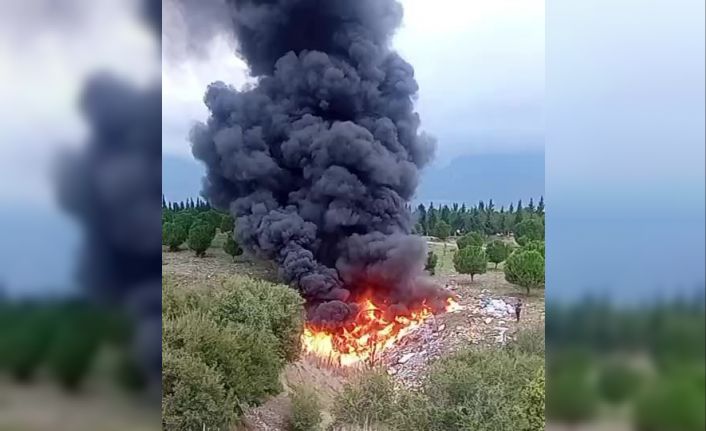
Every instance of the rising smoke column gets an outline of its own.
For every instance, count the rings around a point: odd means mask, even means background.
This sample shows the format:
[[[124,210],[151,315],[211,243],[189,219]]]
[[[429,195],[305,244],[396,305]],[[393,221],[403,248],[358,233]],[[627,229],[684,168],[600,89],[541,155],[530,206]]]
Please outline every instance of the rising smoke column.
[[[135,330],[133,341],[134,354],[150,381],[155,385],[161,378],[161,81],[142,88],[109,73],[100,72],[91,76],[84,84],[79,102],[81,111],[90,131],[85,147],[79,151],[67,152],[58,164],[57,197],[63,208],[79,222],[83,231],[82,252],[78,267],[78,281],[87,297],[102,305],[124,310],[132,320]],[[157,36],[161,28],[161,3],[157,0],[141,0],[142,16]]]
[[[426,299],[428,303],[444,300],[442,292],[421,277],[427,247],[421,238],[411,235],[412,221],[406,203],[413,197],[419,178],[419,170],[433,157],[434,141],[417,132],[421,121],[412,104],[418,89],[412,66],[390,49],[390,38],[402,19],[402,6],[394,0],[228,0],[225,4],[239,52],[258,82],[241,92],[219,81],[207,88],[204,100],[211,114],[206,124],[197,125],[191,133],[193,155],[208,166],[202,194],[216,207],[229,209],[236,219],[235,236],[249,251],[279,263],[281,278],[297,287],[308,302],[310,320],[320,324],[339,325],[356,314],[355,298],[367,292],[380,296],[403,308]]]

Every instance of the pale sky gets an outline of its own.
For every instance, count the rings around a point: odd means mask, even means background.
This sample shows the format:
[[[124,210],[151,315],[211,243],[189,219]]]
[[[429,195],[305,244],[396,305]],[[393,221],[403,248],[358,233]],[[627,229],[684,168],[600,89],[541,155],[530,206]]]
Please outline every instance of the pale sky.
[[[21,2],[0,2],[0,201],[29,205],[52,206],[54,193],[50,171],[57,152],[67,146],[80,145],[86,131],[84,122],[76,108],[76,102],[86,78],[97,71],[108,71],[138,84],[144,84],[159,77],[159,46],[149,29],[136,18],[135,0],[64,0],[60,2],[49,0],[33,0]]]
[[[402,0],[405,11],[403,25],[394,38],[393,45],[414,68],[420,87],[418,105],[423,129],[438,138],[437,160],[443,163],[458,155],[494,152],[541,151],[543,147],[544,50],[544,0]],[[217,79],[240,87],[246,80],[245,65],[235,55],[227,42],[222,38],[211,43],[208,57],[172,60],[163,56],[163,153],[191,157],[187,136],[193,122],[206,119],[208,113],[201,99],[207,85]],[[164,40],[166,52],[170,41]]]

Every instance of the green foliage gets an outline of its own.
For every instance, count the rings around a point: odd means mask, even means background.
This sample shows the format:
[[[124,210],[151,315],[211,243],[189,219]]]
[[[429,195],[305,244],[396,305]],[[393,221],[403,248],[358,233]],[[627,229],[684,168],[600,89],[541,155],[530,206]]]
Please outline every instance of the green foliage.
[[[526,353],[519,349],[514,349],[465,350],[438,360],[433,363],[420,391],[413,392],[394,389],[393,383],[386,373],[379,371],[368,373],[349,383],[335,401],[334,413],[337,425],[371,426],[375,429],[434,431],[457,431],[468,430],[491,431],[538,431],[544,428],[544,354]]]
[[[451,233],[451,228],[449,224],[442,220],[437,222],[434,229],[434,236],[443,241],[447,240]]]
[[[195,251],[196,256],[202,257],[205,255],[205,251],[209,248],[215,235],[215,228],[207,223],[198,222],[191,226],[188,236],[187,243],[190,249]]]
[[[296,386],[291,396],[292,408],[292,415],[290,425],[291,431],[313,431],[320,430],[320,425],[322,420],[321,409],[321,404],[317,395],[311,388],[304,386]]]
[[[220,231],[223,232],[233,232],[234,228],[235,222],[234,218],[229,214],[226,214],[222,216],[220,226]]]
[[[540,356],[545,356],[545,334],[544,327],[540,327],[536,328],[523,330],[517,333],[514,342],[510,343],[507,348],[514,351],[524,354]]]
[[[182,211],[175,214],[173,218],[173,222],[175,223],[185,230],[187,236],[192,225],[196,220],[195,214],[190,211]]]
[[[334,415],[337,422],[343,424],[363,426],[373,423],[384,423],[389,421],[393,412],[394,396],[394,384],[385,372],[377,370],[362,375],[345,385],[342,391],[335,401],[334,406]]]
[[[552,372],[549,377],[546,392],[547,415],[550,419],[565,423],[577,423],[587,421],[594,417],[598,406],[599,396],[597,389],[591,380],[588,368],[579,364],[561,366],[556,372]]]
[[[473,281],[473,275],[485,273],[487,270],[487,262],[488,262],[486,254],[482,247],[470,246],[459,249],[455,254],[453,260],[454,266],[457,272],[464,274],[471,274],[471,281]]]
[[[64,318],[57,323],[51,348],[48,354],[47,364],[50,371],[64,388],[68,390],[76,390],[89,372],[101,341],[101,327],[97,324],[99,320],[98,316],[89,310],[76,307],[65,314]]]
[[[528,382],[522,390],[520,397],[520,401],[518,405],[520,412],[520,416],[525,420],[525,426],[520,429],[527,431],[543,431],[545,428],[545,371],[544,367],[539,367],[536,371],[533,379]]]
[[[704,407],[706,400],[703,377],[694,379],[688,376],[668,374],[658,379],[638,398],[636,405],[636,430],[641,431],[698,431],[706,429],[706,420]],[[702,367],[700,373],[704,372]]]
[[[543,357],[525,355],[502,349],[486,351],[467,350],[440,360],[432,366],[430,374],[424,384],[424,392],[431,405],[431,430],[440,430],[534,430],[532,426],[538,422],[543,400],[542,393],[528,388],[533,383],[539,385],[537,373],[543,366]]]
[[[505,279],[509,282],[526,288],[528,295],[531,289],[543,288],[545,280],[545,262],[543,257],[538,251],[523,251],[520,249],[512,253],[507,259],[504,267]]]
[[[194,378],[190,375],[180,376],[181,372],[190,373],[191,368],[181,368],[169,371],[175,380],[186,379],[187,390],[197,391],[202,381],[205,386],[204,395],[193,407],[186,403],[189,398],[173,391],[163,394],[164,399],[175,400],[170,411],[170,421],[187,427],[199,422],[213,425],[214,429],[225,429],[225,424],[232,424],[233,419],[241,415],[243,405],[256,405],[281,390],[279,375],[286,361],[296,358],[300,351],[300,336],[303,329],[303,300],[294,290],[286,286],[273,284],[244,277],[232,277],[206,289],[196,290],[180,286],[176,278],[166,277],[163,281],[163,351],[191,358],[189,363],[205,377]],[[223,403],[231,407],[224,410]]]
[[[541,240],[536,240],[534,241],[529,241],[524,243],[521,247],[521,251],[536,251],[541,254],[544,259],[545,255],[545,241]]]
[[[183,223],[173,222],[167,222],[162,227],[162,244],[168,246],[170,251],[177,251],[180,245],[186,241],[188,234],[188,232]]]
[[[540,218],[535,217],[531,217],[523,220],[516,224],[514,230],[514,236],[519,245],[523,245],[529,241],[542,240],[544,239],[544,225]]]
[[[220,373],[213,367],[206,364],[199,356],[190,354],[183,350],[167,347],[163,353],[162,390],[162,428],[177,431],[185,431],[200,430],[204,428],[211,430],[226,430],[236,417],[235,405],[237,401],[228,392],[222,382]]]
[[[430,275],[434,275],[435,274],[435,270],[438,262],[438,257],[433,251],[429,251],[427,255],[427,259],[425,265],[425,271],[427,271]]]
[[[639,390],[639,386],[643,378],[634,368],[616,361],[610,361],[601,367],[598,380],[598,388],[602,397],[609,402],[614,403],[620,403],[625,401],[632,397]]]
[[[213,312],[218,318],[228,322],[241,323],[269,331],[277,337],[275,345],[282,358],[288,361],[296,360],[301,350],[301,337],[304,321],[303,300],[298,293],[289,287],[243,277],[235,277],[226,280],[216,296]]]
[[[477,232],[470,232],[457,240],[457,245],[459,249],[465,248],[471,246],[477,247],[481,247],[484,245],[485,237],[481,233]]]
[[[226,239],[223,244],[223,250],[235,260],[235,257],[243,254],[243,250],[238,244],[229,232]]]
[[[11,322],[12,326],[0,328],[0,369],[6,370],[16,379],[20,381],[27,381],[33,378],[37,368],[41,365],[50,346],[53,334],[53,320],[52,311],[44,307],[37,307],[29,305],[10,311],[11,315],[5,318],[7,324]]]
[[[486,253],[490,262],[494,263],[496,268],[499,263],[504,261],[508,256],[510,252],[509,247],[503,241],[499,240],[494,240],[487,245],[486,249]]]

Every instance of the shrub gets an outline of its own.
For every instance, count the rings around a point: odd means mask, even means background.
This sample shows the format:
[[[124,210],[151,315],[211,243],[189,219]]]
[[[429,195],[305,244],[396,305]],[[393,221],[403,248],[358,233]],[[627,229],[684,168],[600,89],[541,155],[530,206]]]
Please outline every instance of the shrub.
[[[427,271],[430,275],[434,275],[435,273],[435,269],[437,265],[438,261],[438,257],[433,251],[429,251],[427,255],[427,259],[425,265],[425,271]]]
[[[167,246],[168,246],[170,251],[177,251],[180,245],[184,243],[187,239],[188,233],[187,229],[182,224],[175,222],[167,222],[162,227],[162,243]]]
[[[484,237],[481,233],[475,232],[469,232],[457,240],[457,245],[459,249],[465,248],[471,246],[478,247],[482,247],[484,244]]]
[[[189,248],[195,251],[196,256],[202,257],[205,255],[205,251],[209,248],[215,235],[215,228],[206,223],[200,222],[196,223],[190,228],[188,236],[188,244]]]
[[[190,354],[180,349],[167,348],[163,351],[162,396],[162,428],[177,431],[188,431],[205,429],[226,430],[236,417],[234,407],[236,402],[226,390],[221,380],[221,375],[215,368],[208,365],[198,356]]]
[[[543,431],[545,428],[545,368],[539,367],[536,371],[533,379],[528,382],[522,390],[519,404],[520,416],[525,422],[518,429],[525,431]]]
[[[252,279],[245,277],[233,277],[225,281],[217,296],[215,312],[222,318],[235,323],[243,323],[269,330],[277,337],[277,349],[283,359],[291,361],[297,358],[301,350],[301,335],[303,330],[304,318],[303,300],[297,292],[287,286]]]
[[[541,394],[534,390],[533,397],[522,399],[527,396],[524,390],[536,377],[537,370],[543,367],[543,357],[523,355],[502,349],[486,351],[466,350],[445,358],[433,364],[423,387],[425,396],[430,404],[431,415],[430,422],[433,430],[471,430],[486,431],[527,429],[528,413],[540,411]]]
[[[546,390],[546,398],[547,414],[550,419],[565,423],[577,423],[589,420],[595,416],[599,398],[597,390],[589,377],[589,369],[583,366],[567,363],[565,366],[558,368],[550,373]]]
[[[495,268],[497,269],[498,264],[503,261],[508,257],[509,253],[509,248],[503,241],[499,240],[495,240],[487,245],[486,250],[487,255],[489,261],[495,264]]]
[[[542,256],[544,259],[545,255],[545,241],[540,240],[536,240],[534,241],[530,241],[521,246],[521,250],[524,251],[535,251],[539,252]]]
[[[199,358],[210,367],[214,368],[222,376],[221,380],[225,388],[235,396],[241,404],[257,404],[267,395],[274,394],[280,390],[279,373],[283,364],[276,351],[277,341],[271,333],[241,324],[220,325],[205,313],[197,311],[166,320],[164,327],[163,343],[174,349],[181,349]]]
[[[545,356],[545,336],[544,327],[536,327],[538,328],[527,329],[519,331],[516,336],[514,342],[510,343],[507,347],[509,350],[518,352],[522,354]]]
[[[226,214],[222,216],[220,224],[220,231],[223,232],[233,232],[235,223],[234,219],[230,214]]]
[[[706,429],[706,419],[704,409],[706,398],[702,381],[669,374],[660,378],[647,388],[637,401],[635,411],[637,431],[658,431],[667,430],[694,431]],[[703,367],[703,363],[699,366]]]
[[[379,370],[363,374],[345,385],[342,392],[336,398],[334,404],[334,416],[337,423],[363,426],[371,424],[388,422],[392,415],[394,404],[394,386],[387,374]]]
[[[453,259],[454,267],[459,273],[471,275],[471,282],[473,281],[474,275],[485,273],[487,270],[487,257],[482,247],[469,246],[456,251]]]
[[[598,382],[598,386],[601,396],[606,400],[612,403],[619,403],[625,401],[634,395],[637,391],[642,378],[638,372],[632,367],[614,361],[610,361],[601,368],[599,375]]]
[[[223,245],[223,250],[235,260],[235,257],[243,254],[243,250],[233,238],[232,234],[228,234],[226,239]]]
[[[314,431],[319,430],[322,419],[321,410],[321,405],[317,395],[312,389],[304,386],[297,386],[294,390],[291,396],[292,408],[292,415],[290,425],[291,431]]]
[[[507,259],[504,267],[505,279],[509,282],[526,288],[527,294],[530,294],[530,289],[543,288],[545,280],[545,263],[544,259],[540,253],[536,251],[524,251],[520,249],[512,253]]]
[[[515,240],[521,245],[531,241],[540,240],[544,240],[544,225],[540,219],[532,217],[523,220],[515,225],[514,232]]]

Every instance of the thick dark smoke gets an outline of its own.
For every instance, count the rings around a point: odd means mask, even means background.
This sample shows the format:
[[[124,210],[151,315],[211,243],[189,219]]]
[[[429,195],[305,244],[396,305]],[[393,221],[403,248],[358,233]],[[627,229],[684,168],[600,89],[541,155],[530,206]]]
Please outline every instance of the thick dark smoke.
[[[108,73],[97,73],[85,83],[80,100],[80,108],[90,131],[88,142],[80,151],[65,155],[59,164],[58,195],[61,206],[79,221],[83,229],[84,241],[78,270],[80,283],[87,294],[99,303],[126,310],[135,323],[135,354],[149,377],[157,383],[161,375],[161,236],[161,84],[157,82],[146,88],[140,88]],[[148,0],[143,3],[142,16],[157,34],[160,25],[158,1]]]
[[[283,280],[297,286],[310,305],[310,319],[321,324],[341,324],[356,313],[355,298],[367,292],[383,296],[402,308],[425,300],[441,302],[444,294],[421,276],[426,252],[424,240],[410,234],[413,222],[405,204],[413,197],[419,178],[419,171],[433,156],[434,142],[418,132],[420,120],[412,105],[418,89],[412,66],[390,49],[390,38],[402,20],[402,7],[394,0],[233,0],[226,2],[239,51],[258,83],[242,92],[217,81],[209,86],[204,100],[211,113],[207,123],[196,126],[192,132],[193,154],[207,165],[203,194],[217,207],[228,208],[236,218],[236,237],[252,252],[278,262]]]

